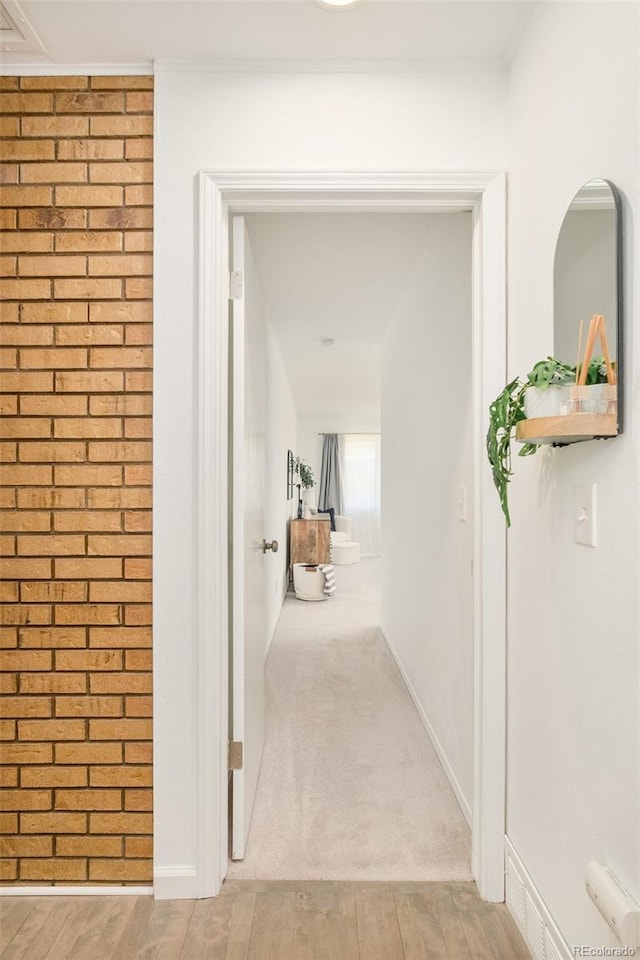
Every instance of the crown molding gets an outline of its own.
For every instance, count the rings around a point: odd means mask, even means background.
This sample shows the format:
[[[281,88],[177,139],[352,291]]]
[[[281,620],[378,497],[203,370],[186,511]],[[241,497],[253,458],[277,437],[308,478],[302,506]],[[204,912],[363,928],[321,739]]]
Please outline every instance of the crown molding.
[[[440,75],[444,74],[477,73],[504,75],[506,71],[502,58],[489,59],[464,59],[440,60],[428,59],[400,60],[365,59],[361,60],[266,60],[262,59],[248,60],[225,60],[219,59],[185,60],[159,59],[154,62],[155,73],[277,73],[379,74]]]
[[[90,64],[63,64],[47,62],[29,63],[10,63],[5,60],[0,67],[0,76],[118,76],[153,75],[154,71],[153,63]]]

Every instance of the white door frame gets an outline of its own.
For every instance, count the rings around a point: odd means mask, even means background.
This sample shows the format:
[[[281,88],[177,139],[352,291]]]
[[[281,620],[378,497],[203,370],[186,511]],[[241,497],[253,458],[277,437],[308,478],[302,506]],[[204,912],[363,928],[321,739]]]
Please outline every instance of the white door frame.
[[[196,504],[198,523],[196,602],[197,607],[196,706],[197,860],[196,896],[217,896],[227,869],[228,616],[228,392],[228,213],[305,210],[446,211],[466,209],[473,211],[473,284],[474,534],[474,800],[472,842],[472,870],[482,897],[498,902],[504,899],[505,774],[506,755],[506,533],[485,452],[488,406],[506,381],[506,177],[502,172],[416,173],[390,172],[345,173],[202,171],[199,176],[198,340],[197,399],[197,473]],[[155,795],[156,808],[163,806],[163,790]]]

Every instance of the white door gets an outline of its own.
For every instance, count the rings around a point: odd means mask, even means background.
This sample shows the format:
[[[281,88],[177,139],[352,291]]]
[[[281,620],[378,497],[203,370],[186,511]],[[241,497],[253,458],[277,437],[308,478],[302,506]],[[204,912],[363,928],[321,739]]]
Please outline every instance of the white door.
[[[243,217],[234,217],[232,225],[232,271],[242,276],[242,292],[236,287],[232,310],[233,415],[232,482],[232,729],[231,740],[243,742],[243,769],[233,770],[232,835],[232,859],[243,859],[253,807],[264,740],[264,658],[266,643],[266,618],[264,572],[264,523],[266,484],[266,344],[265,321],[256,271]]]

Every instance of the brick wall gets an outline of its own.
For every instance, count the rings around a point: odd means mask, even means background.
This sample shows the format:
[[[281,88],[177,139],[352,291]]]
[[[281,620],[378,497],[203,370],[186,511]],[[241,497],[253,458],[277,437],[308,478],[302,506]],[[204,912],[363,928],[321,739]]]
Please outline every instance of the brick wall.
[[[6,882],[149,883],[152,876],[151,712],[151,407],[152,77],[26,77],[0,78],[1,224],[1,392],[2,526],[1,530],[2,670],[1,879]]]

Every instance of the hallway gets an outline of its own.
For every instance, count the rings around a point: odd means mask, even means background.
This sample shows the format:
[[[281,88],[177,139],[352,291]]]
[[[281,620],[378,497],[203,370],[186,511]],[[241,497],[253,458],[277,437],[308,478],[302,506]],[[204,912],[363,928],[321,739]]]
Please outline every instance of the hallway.
[[[229,864],[229,879],[392,881],[470,880],[470,833],[450,786],[379,629],[380,560],[367,559],[356,565],[336,567],[337,594],[329,602],[305,603],[288,594],[266,664],[266,741],[245,860]]]

